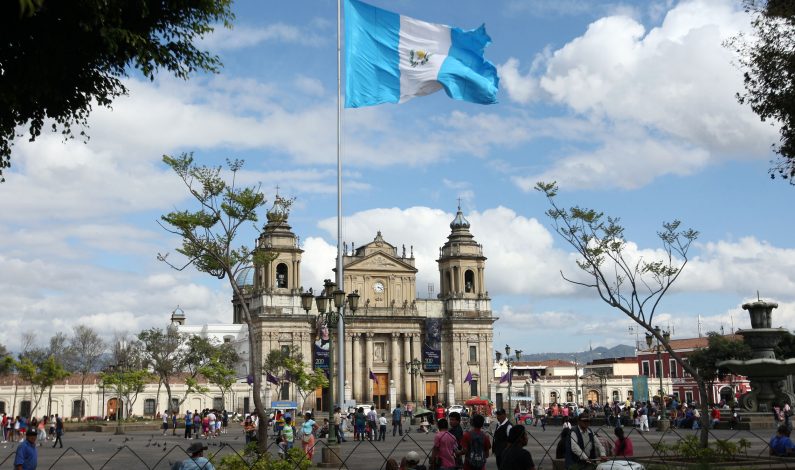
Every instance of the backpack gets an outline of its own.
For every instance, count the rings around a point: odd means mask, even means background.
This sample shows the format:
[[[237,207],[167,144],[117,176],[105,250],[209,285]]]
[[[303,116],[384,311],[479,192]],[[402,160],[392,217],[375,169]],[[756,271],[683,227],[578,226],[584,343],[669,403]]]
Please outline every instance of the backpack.
[[[467,461],[472,468],[478,470],[482,469],[486,465],[486,460],[484,448],[484,438],[482,432],[477,432],[475,433],[470,433],[470,443],[467,455]]]

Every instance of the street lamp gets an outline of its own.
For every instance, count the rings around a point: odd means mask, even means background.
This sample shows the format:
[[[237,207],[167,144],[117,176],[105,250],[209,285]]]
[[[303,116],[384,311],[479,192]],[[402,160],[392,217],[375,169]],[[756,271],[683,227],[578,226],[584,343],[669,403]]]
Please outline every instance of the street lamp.
[[[336,284],[327,278],[324,282],[324,288],[320,295],[315,297],[311,288],[307,293],[301,293],[301,304],[308,316],[312,306],[312,301],[315,300],[318,314],[316,319],[309,317],[312,324],[325,323],[329,330],[329,372],[328,403],[331,417],[333,412],[334,402],[333,388],[334,378],[333,370],[334,356],[333,341],[331,337],[333,331],[338,325],[341,318],[345,322],[346,315],[344,309],[346,305],[350,311],[349,315],[353,316],[358,307],[359,295],[357,290],[347,295],[346,303],[346,293],[340,289],[336,289]],[[337,442],[336,430],[334,426],[329,426],[328,443],[333,444]],[[339,337],[338,340],[340,348],[344,347],[343,338]],[[341,397],[345,391],[340,390]]]
[[[661,353],[664,348],[664,344],[667,344],[670,339],[670,331],[661,331],[660,326],[654,326],[654,336],[650,333],[646,333],[645,337],[647,345],[650,351],[656,350],[658,362],[660,366],[659,374],[660,390],[659,389],[660,399],[661,417],[658,423],[658,430],[663,430],[667,428],[667,422],[665,421],[666,413],[666,408],[663,390],[663,372],[664,370]],[[660,342],[660,337],[663,337],[663,342]]]
[[[508,391],[509,407],[510,417],[513,413],[512,402],[511,392],[512,394],[512,369],[514,362],[520,360],[522,350],[515,350],[515,360],[510,357],[511,352],[512,348],[506,344],[505,349],[505,357],[502,361],[502,355],[499,351],[495,352],[495,355],[497,362],[502,362],[507,366],[508,382]]]
[[[121,415],[123,412],[122,391],[122,385],[124,378],[122,375],[126,371],[127,361],[127,348],[128,346],[125,340],[122,339],[117,342],[117,356],[118,364],[115,366],[117,383],[117,392],[116,426],[115,435],[121,435],[125,434],[124,426],[121,420]]]
[[[411,397],[412,401],[416,401],[415,393],[416,387],[417,382],[416,375],[419,374],[422,366],[422,362],[415,358],[404,364],[408,372],[412,378]]]
[[[575,368],[575,406],[578,410],[574,410],[578,412],[579,408],[579,396],[580,394],[579,381],[578,360],[576,355],[573,355]]]

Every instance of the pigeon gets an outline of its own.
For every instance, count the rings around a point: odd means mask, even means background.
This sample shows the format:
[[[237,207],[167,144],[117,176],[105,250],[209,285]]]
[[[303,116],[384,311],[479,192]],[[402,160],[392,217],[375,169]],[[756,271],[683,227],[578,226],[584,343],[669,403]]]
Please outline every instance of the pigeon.
[[[110,438],[109,437],[108,442],[111,442],[112,440],[112,438]]]
[[[82,435],[84,438],[85,434],[85,433],[83,433]]]
[[[95,442],[95,438],[92,438],[92,442]]]

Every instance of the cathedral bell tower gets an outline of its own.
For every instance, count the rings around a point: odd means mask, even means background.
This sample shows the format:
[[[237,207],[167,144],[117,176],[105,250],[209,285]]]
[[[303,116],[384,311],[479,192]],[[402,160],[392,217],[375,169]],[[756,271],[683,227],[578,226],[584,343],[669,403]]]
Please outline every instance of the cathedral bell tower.
[[[288,212],[287,201],[277,194],[272,208],[267,213],[267,223],[257,241],[256,256],[266,256],[268,262],[264,263],[256,268],[255,283],[255,289],[260,289],[268,293],[285,294],[298,294],[301,286],[300,269],[301,258],[303,250],[299,248],[298,237],[292,232],[287,220]]]
[[[483,254],[482,245],[478,244],[469,230],[470,224],[464,216],[459,205],[457,213],[454,219],[450,224],[451,232],[446,243],[440,249],[438,263],[440,275],[440,299],[460,298],[465,299],[488,299],[488,293],[486,289],[484,279],[485,262],[487,258]]]

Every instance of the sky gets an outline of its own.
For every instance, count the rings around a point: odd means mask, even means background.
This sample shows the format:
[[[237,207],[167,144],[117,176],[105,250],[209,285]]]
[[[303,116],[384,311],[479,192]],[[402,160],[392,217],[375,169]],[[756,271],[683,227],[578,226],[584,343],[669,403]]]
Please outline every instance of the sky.
[[[472,29],[484,23],[493,42],[485,51],[500,73],[499,104],[485,106],[451,100],[441,92],[404,103],[343,111],[343,239],[358,246],[371,241],[379,229],[391,244],[413,246],[417,267],[417,293],[439,292],[436,259],[459,203],[487,259],[486,282],[495,315],[494,344],[500,351],[506,343],[525,352],[568,351],[635,342],[630,320],[597,299],[594,291],[568,284],[561,275],[577,276],[574,251],[552,230],[544,197],[532,188],[539,181],[558,181],[560,204],[590,207],[622,219],[631,259],[654,259],[662,254],[657,234],[663,222],[676,219],[700,232],[684,272],[661,304],[654,322],[680,338],[750,325],[742,304],[759,296],[779,303],[772,323],[787,326],[795,319],[795,246],[789,214],[794,187],[767,175],[778,130],[736,102],[735,94],[742,91],[742,72],[725,41],[750,26],[739,0],[643,1],[528,0],[460,1],[371,0],[374,5],[426,21]],[[203,164],[222,165],[227,157],[246,160],[239,182],[260,185],[271,202],[275,192],[297,198],[289,220],[303,247],[303,286],[318,288],[333,269],[336,250],[336,1],[296,0],[289,2],[236,1],[234,28],[219,28],[200,42],[225,63],[219,75],[196,74],[187,82],[160,73],[152,82],[134,73],[124,81],[131,92],[108,108],[95,107],[90,117],[87,142],[62,140],[59,134],[45,133],[31,143],[22,137],[14,143],[12,166],[0,188],[0,293],[0,343],[18,351],[23,333],[33,333],[40,345],[81,323],[98,329],[105,338],[165,325],[178,305],[192,324],[232,322],[230,284],[189,269],[177,272],[156,259],[158,253],[174,252],[180,241],[157,225],[160,214],[191,205],[184,186],[162,162],[162,156],[190,152]],[[252,227],[240,240],[251,245],[257,234]]]

